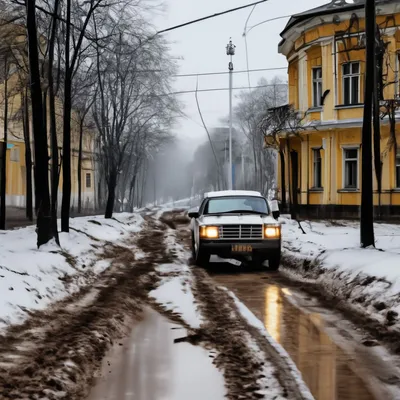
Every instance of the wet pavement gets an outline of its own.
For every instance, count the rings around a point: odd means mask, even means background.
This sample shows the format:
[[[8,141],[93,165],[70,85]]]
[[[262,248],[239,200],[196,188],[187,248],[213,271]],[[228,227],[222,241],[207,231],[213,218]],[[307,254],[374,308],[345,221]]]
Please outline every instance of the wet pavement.
[[[272,337],[284,347],[298,367],[305,381],[316,400],[345,400],[400,399],[398,372],[397,367],[393,366],[392,360],[385,359],[386,355],[381,346],[369,348],[362,344],[360,333],[340,316],[320,306],[317,301],[297,291],[283,286],[279,281],[279,274],[263,273],[213,273],[214,280],[233,291],[240,300],[261,320]]]
[[[136,324],[131,333],[122,341],[116,343],[104,359],[102,368],[95,380],[94,386],[87,400],[202,400],[206,399],[221,400],[225,398],[224,380],[222,374],[213,366],[211,354],[199,346],[194,346],[188,343],[174,343],[174,339],[186,336],[186,330],[170,322],[151,309],[146,309],[143,320]]]

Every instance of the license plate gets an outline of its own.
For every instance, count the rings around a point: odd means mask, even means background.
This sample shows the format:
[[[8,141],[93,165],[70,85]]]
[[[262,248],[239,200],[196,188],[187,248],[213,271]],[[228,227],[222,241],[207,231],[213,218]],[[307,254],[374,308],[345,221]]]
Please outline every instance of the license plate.
[[[245,244],[241,245],[237,244],[238,245],[232,245],[232,252],[237,253],[248,253],[252,252],[253,249],[251,245],[247,245]]]

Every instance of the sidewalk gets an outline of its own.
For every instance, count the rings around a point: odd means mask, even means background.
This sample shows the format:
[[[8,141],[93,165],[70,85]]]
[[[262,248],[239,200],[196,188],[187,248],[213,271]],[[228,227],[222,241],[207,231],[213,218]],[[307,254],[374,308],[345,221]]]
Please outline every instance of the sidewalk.
[[[11,206],[7,206],[6,211],[6,229],[12,229],[17,228],[24,227],[36,224],[36,218],[34,214],[33,221],[29,221],[26,216],[26,212],[25,208],[20,208]],[[69,214],[71,218],[88,216],[102,215],[104,210],[83,210],[81,214],[78,214],[77,211],[73,211]],[[60,211],[59,216],[60,218]]]
[[[371,317],[379,323],[400,331],[400,322],[398,318],[400,311],[400,225],[375,224],[376,248],[360,249],[360,235],[358,222],[341,221],[301,222],[305,235],[300,228],[298,222],[282,218],[283,252],[283,266],[282,271],[297,280],[318,285],[328,296],[340,301],[345,301],[350,308],[363,315]]]

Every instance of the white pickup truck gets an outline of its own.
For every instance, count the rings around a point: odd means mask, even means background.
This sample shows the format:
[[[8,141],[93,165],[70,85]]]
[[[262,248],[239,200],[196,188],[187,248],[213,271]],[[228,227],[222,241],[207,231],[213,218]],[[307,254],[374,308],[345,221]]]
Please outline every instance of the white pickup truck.
[[[211,255],[216,255],[223,258],[232,258],[238,260],[244,260],[251,259],[254,265],[260,266],[267,260],[270,269],[275,270],[279,269],[281,254],[281,225],[272,215],[272,210],[267,200],[259,192],[247,191],[221,191],[206,193],[200,207],[189,211],[189,215],[191,219],[192,243],[193,256],[197,265],[207,267]]]

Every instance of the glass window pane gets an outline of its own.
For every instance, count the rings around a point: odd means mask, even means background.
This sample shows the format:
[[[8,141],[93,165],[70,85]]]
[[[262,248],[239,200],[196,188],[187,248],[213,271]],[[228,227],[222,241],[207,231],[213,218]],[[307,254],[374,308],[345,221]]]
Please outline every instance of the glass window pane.
[[[343,65],[343,74],[346,75],[350,74],[350,64],[348,63],[344,64]]]
[[[344,78],[343,83],[343,92],[344,104],[346,105],[350,104],[350,78]]]
[[[315,107],[319,106],[318,93],[318,85],[319,84],[315,83],[313,85],[313,106]]]
[[[205,214],[216,213],[228,213],[234,211],[250,211],[268,214],[269,212],[267,204],[264,198],[256,197],[228,197],[224,198],[220,198],[210,199],[206,207]]]
[[[356,149],[349,149],[345,150],[345,158],[348,159],[357,159],[358,157],[358,150]]]
[[[351,187],[357,188],[357,163],[356,161],[352,161],[351,164]]]
[[[352,63],[352,72],[353,74],[357,74],[359,73],[360,65],[359,63]]]
[[[352,83],[352,87],[351,94],[352,95],[351,102],[353,104],[357,104],[359,101],[359,79],[358,77],[355,77],[351,78]]]
[[[396,166],[396,188],[400,188],[400,166]]]

